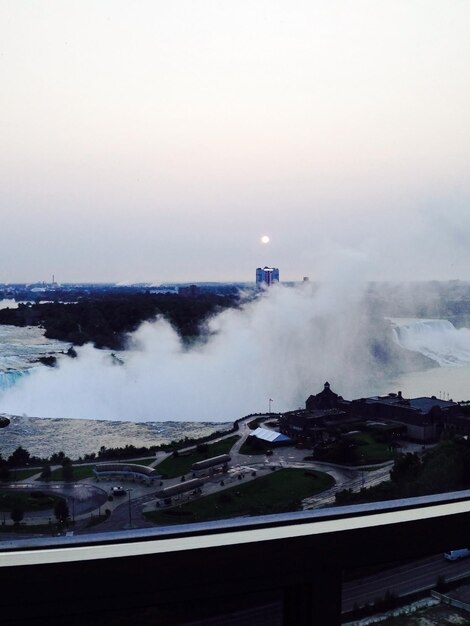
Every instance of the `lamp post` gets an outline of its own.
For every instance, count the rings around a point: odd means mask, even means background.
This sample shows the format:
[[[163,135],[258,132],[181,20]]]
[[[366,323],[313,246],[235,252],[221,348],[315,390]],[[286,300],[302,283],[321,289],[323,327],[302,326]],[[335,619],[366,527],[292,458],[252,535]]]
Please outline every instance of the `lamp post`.
[[[132,527],[131,508],[131,489],[127,489],[128,497],[128,507],[129,521],[129,525],[130,529]]]

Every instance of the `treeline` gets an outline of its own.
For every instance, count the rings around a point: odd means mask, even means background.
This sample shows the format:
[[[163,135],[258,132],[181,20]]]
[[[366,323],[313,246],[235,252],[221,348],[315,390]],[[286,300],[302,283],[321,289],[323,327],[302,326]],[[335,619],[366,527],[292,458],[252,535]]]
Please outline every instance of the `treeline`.
[[[388,500],[449,492],[470,488],[470,441],[460,440],[444,440],[438,446],[421,457],[415,453],[399,454],[390,473],[390,480],[368,488],[362,488],[358,493],[348,489],[337,492],[336,497],[336,504],[343,505]]]
[[[44,327],[46,337],[80,345],[91,342],[98,348],[121,349],[125,348],[125,335],[136,330],[143,321],[154,319],[158,316],[163,316],[173,325],[183,339],[187,340],[199,336],[206,320],[213,315],[226,308],[236,306],[238,302],[238,295],[221,295],[202,292],[192,297],[176,294],[152,294],[148,293],[123,295],[109,293],[106,298],[85,300],[75,303],[44,303],[20,304],[17,309],[0,309],[0,324],[6,324],[20,326],[32,325]]]

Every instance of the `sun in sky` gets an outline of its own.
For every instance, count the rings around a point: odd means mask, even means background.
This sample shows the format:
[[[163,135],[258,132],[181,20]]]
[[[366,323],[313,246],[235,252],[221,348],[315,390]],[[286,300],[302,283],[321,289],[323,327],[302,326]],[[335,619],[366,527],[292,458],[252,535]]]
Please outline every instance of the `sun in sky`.
[[[266,244],[268,244],[270,241],[270,237],[266,235],[263,235],[261,238],[261,243]]]

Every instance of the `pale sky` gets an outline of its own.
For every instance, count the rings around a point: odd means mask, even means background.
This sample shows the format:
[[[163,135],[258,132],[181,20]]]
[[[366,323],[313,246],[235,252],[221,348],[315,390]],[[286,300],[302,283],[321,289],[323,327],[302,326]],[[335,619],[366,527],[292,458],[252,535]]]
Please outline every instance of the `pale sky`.
[[[368,279],[470,279],[470,1],[464,0],[141,0],[0,0],[0,193],[1,213],[0,282],[27,282],[55,278],[59,281],[154,281],[253,280],[257,265],[277,265],[284,280],[325,278],[330,267],[356,264]],[[272,238],[268,245],[259,243],[263,234]]]

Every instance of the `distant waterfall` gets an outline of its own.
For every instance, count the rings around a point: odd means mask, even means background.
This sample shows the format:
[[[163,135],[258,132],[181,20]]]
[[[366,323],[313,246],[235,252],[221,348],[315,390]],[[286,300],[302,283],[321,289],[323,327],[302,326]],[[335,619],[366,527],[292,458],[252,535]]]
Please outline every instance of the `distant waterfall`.
[[[395,340],[400,346],[411,351],[418,352],[435,361],[442,367],[470,365],[470,330],[466,328],[456,329],[452,323],[447,320],[437,319],[433,320],[421,319],[391,319]]]

